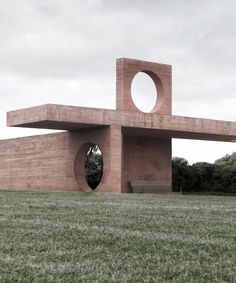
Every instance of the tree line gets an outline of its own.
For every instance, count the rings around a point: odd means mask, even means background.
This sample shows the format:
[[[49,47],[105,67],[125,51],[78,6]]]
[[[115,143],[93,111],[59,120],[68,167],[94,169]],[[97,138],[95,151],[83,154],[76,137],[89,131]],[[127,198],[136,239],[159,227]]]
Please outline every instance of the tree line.
[[[174,157],[172,160],[172,190],[176,192],[182,191],[183,192],[215,192],[232,193],[236,193],[236,151],[233,154],[225,156],[217,160],[213,163],[202,162],[198,162],[190,165],[186,159],[179,157]]]

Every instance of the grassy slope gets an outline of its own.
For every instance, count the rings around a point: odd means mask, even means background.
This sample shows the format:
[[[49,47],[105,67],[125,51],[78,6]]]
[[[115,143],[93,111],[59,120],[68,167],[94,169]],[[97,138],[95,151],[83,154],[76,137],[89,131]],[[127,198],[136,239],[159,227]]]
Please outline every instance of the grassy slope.
[[[28,192],[0,191],[0,282],[129,282],[236,282],[236,198],[232,197],[180,196],[99,194]]]

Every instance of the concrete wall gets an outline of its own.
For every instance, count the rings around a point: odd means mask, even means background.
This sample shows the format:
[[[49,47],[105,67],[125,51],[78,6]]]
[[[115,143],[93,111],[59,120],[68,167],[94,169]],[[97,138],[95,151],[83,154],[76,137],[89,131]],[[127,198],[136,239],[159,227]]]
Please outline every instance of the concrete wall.
[[[91,191],[85,180],[84,173],[84,163],[85,153],[79,151],[84,145],[94,143],[98,144],[102,151],[104,162],[104,173],[101,182],[96,191],[108,191],[121,192],[121,155],[121,133],[120,129],[114,129],[111,127],[100,127],[100,128],[85,130],[78,132],[66,132],[46,135],[26,137],[14,139],[4,140],[0,140],[0,189],[17,189],[46,190]],[[81,172],[75,172],[78,155],[81,165]],[[115,150],[111,156],[111,144]],[[77,173],[81,175],[76,178]]]
[[[75,168],[78,185],[79,190],[84,191],[91,191],[84,177],[84,161],[86,150],[90,144],[97,144],[100,148],[102,152],[103,160],[103,175],[101,181],[99,185],[95,191],[102,192],[121,192],[121,187],[122,185],[121,180],[122,168],[121,170],[122,160],[122,142],[121,127],[117,126],[106,126],[98,128],[85,130],[78,132],[71,132],[69,135],[68,151],[69,159],[69,164],[74,166],[74,159],[75,161]],[[70,177],[67,183],[68,186],[73,186],[74,179]],[[72,172],[73,167],[68,170]]]
[[[5,140],[0,140],[0,189],[45,189],[52,190],[56,189],[61,190],[66,188],[68,173],[67,165],[68,155],[68,133],[59,133],[55,134],[36,136]]]
[[[128,193],[129,189],[129,182],[136,181],[163,181],[168,183],[168,186],[170,189],[171,185],[172,172],[171,167],[171,139],[167,139],[147,137],[136,137],[124,136],[123,144],[124,152],[123,177],[123,191]]]

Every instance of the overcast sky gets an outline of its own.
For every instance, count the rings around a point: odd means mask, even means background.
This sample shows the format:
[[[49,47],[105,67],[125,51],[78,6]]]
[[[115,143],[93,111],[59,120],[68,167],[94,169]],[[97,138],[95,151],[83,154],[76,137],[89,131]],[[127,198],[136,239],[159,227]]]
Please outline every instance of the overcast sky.
[[[127,0],[33,0],[0,0],[0,139],[41,133],[46,131],[23,129],[5,128],[5,113],[10,110],[47,103],[55,103],[72,105],[111,108],[115,108],[115,59],[122,57],[134,58],[173,65],[173,114],[179,115],[236,121],[236,58],[235,54],[236,42],[236,0],[230,0]],[[187,158],[190,162],[203,161],[212,161],[236,150],[236,143],[220,143],[193,141],[173,140],[173,155]]]

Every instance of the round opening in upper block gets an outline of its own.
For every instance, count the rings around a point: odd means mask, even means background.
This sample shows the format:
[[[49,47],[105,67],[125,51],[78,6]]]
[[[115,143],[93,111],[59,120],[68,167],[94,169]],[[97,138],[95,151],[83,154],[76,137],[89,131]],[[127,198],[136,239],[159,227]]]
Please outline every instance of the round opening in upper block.
[[[156,104],[157,100],[157,89],[151,77],[145,73],[144,72],[141,72],[137,73],[132,82],[131,89],[131,93],[132,99],[136,107],[143,112],[147,113],[151,112]]]
[[[103,172],[103,160],[102,153],[98,145],[94,144],[88,148],[88,149],[85,156],[84,171],[85,169],[85,178],[87,183],[92,190],[95,190],[99,184],[102,178]]]

